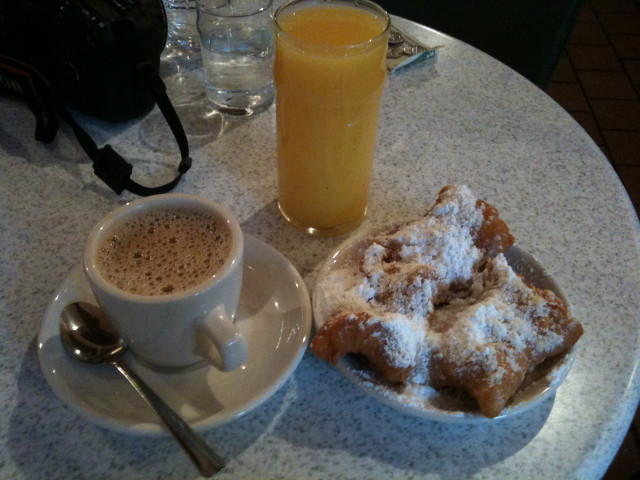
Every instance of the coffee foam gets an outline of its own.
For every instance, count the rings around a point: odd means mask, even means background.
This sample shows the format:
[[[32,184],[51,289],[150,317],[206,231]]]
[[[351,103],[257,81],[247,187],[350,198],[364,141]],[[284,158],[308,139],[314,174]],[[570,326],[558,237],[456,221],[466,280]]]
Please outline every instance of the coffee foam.
[[[169,208],[142,213],[120,225],[104,239],[98,251],[98,268],[101,274],[108,282],[129,293],[154,296],[171,294],[187,290],[200,284],[213,276],[221,267],[229,256],[231,249],[231,234],[229,228],[222,221],[210,213],[186,208]]]

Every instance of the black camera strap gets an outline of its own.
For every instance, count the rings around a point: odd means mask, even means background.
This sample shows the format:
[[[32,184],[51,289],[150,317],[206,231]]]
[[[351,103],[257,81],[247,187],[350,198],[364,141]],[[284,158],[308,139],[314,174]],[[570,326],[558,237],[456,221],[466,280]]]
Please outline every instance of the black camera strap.
[[[4,90],[26,98],[29,106],[36,118],[36,140],[51,143],[58,129],[56,114],[73,129],[74,135],[83,149],[92,160],[94,173],[117,193],[127,190],[137,195],[144,196],[165,193],[173,189],[191,166],[188,141],[180,120],[167,94],[165,85],[152,65],[136,37],[135,27],[129,19],[112,22],[113,31],[121,45],[121,50],[127,53],[153,93],[154,97],[178,144],[181,156],[177,176],[169,183],[155,187],[144,186],[131,179],[133,167],[109,145],[99,148],[93,139],[75,120],[47,80],[37,69],[12,58],[0,54],[0,79],[3,83]]]
[[[136,36],[135,26],[130,19],[123,19],[113,22],[111,26],[123,52],[127,52],[141,74],[152,91],[157,104],[169,126],[179,146],[181,157],[181,161],[178,168],[178,175],[171,183],[158,187],[146,187],[139,184],[130,179],[131,170],[123,180],[126,182],[126,189],[136,194],[143,196],[166,192],[174,188],[180,180],[183,174],[190,169],[192,161],[189,155],[188,141],[181,122],[166,92],[166,86],[152,65]],[[111,168],[107,163],[113,163],[109,161],[102,166],[110,170]],[[100,176],[96,170],[96,163],[94,159],[94,171]],[[110,149],[115,155],[121,159],[119,155]],[[113,165],[120,160],[114,159]],[[122,159],[125,164],[129,164]]]

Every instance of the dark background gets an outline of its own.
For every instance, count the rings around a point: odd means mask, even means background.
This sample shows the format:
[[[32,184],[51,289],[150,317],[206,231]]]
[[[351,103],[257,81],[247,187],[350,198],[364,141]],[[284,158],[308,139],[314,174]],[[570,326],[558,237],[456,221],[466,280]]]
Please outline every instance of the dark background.
[[[543,89],[547,86],[570,33],[580,11],[583,0],[383,0],[376,1],[390,13],[425,25],[457,38],[480,49],[514,69]]]

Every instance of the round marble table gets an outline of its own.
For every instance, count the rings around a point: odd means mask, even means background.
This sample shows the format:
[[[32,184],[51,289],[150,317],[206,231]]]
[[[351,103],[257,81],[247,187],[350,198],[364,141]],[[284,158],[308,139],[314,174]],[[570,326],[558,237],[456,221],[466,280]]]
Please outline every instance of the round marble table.
[[[640,240],[638,220],[622,185],[604,155],[575,121],[543,92],[504,65],[465,44],[401,19],[394,19],[399,27],[430,45],[441,45],[436,63],[417,65],[389,78],[383,97],[368,216],[358,231],[421,215],[445,184],[468,184],[476,195],[497,206],[522,248],[531,251],[558,280],[585,329],[571,373],[554,396],[519,416],[476,425],[436,423],[395,411],[363,393],[338,371],[307,352],[291,377],[269,400],[234,421],[204,432],[205,439],[229,461],[220,479],[570,478],[598,478],[605,472],[624,436],[640,397],[638,366],[640,343]],[[46,382],[38,360],[37,334],[46,308],[65,277],[80,263],[83,242],[92,225],[113,208],[135,197],[129,194],[115,195],[93,175],[90,163],[65,126],[50,146],[33,141],[34,118],[23,104],[4,98],[0,100],[0,422],[0,479],[141,478],[185,479],[198,477],[193,467],[169,436],[133,436],[94,425],[61,402]],[[177,82],[170,64],[164,74],[176,104],[192,102],[179,108],[191,142],[193,166],[175,191],[204,195],[228,206],[239,219],[245,231],[283,253],[301,274],[311,292],[323,259],[347,236],[313,239],[284,225],[278,213],[274,107],[250,118],[232,120],[213,115],[203,118],[195,103],[200,85]],[[110,143],[134,164],[134,176],[142,182],[159,183],[170,178],[178,162],[178,151],[157,110],[135,121],[114,126],[78,116],[99,144]]]

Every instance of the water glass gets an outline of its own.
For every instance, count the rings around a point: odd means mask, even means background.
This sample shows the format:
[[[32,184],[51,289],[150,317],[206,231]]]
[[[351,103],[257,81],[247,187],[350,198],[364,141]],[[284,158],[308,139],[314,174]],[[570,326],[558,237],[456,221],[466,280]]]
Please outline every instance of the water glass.
[[[198,34],[196,26],[196,21],[197,13],[195,0],[163,0],[164,5],[167,18],[168,31],[167,40],[168,46],[173,47],[187,51],[198,50]]]
[[[205,73],[208,98],[213,107],[224,113],[239,115],[247,115],[262,110],[272,103],[274,97],[273,74],[274,42],[272,0],[197,0],[197,26],[201,44],[202,58]]]

